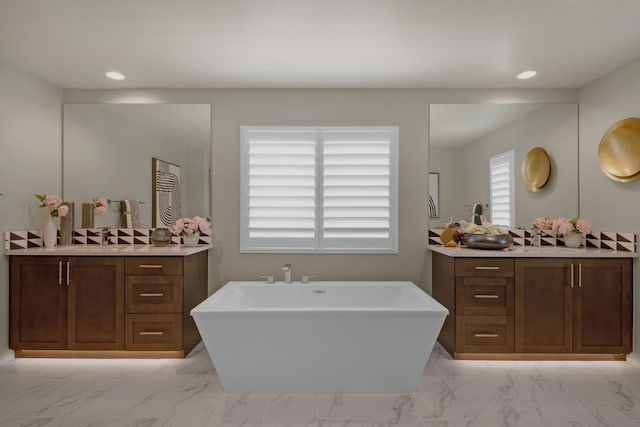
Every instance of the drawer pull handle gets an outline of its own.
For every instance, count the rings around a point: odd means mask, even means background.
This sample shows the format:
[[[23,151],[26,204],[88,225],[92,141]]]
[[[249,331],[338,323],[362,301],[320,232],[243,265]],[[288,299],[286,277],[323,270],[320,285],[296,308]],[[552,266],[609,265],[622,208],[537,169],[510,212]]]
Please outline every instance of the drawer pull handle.
[[[139,296],[142,297],[162,297],[165,295],[162,293],[140,293]]]
[[[499,298],[498,295],[490,294],[476,294],[475,293],[474,298],[479,299],[497,299]]]
[[[501,268],[497,266],[475,266],[474,268],[477,270],[498,270]]]
[[[483,338],[495,338],[499,336],[498,334],[482,333],[478,333],[474,334],[474,337]]]
[[[138,333],[140,334],[138,335],[153,335],[155,336],[160,335],[164,335],[164,332],[162,331],[143,331]]]
[[[142,269],[162,269],[163,267],[163,265],[159,264],[141,264],[137,266]]]

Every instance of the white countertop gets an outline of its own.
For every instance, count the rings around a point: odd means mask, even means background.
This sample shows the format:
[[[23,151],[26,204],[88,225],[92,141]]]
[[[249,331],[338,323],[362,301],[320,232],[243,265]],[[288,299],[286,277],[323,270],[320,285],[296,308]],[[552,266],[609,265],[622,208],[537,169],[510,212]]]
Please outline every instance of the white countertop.
[[[587,248],[572,248],[551,246],[547,247],[519,246],[513,246],[507,249],[491,250],[472,249],[465,247],[461,247],[451,248],[438,245],[429,245],[427,249],[452,257],[485,257],[508,258],[526,258],[526,257],[539,258],[637,258],[638,254],[633,252],[617,251],[607,249]]]
[[[32,248],[24,249],[4,250],[4,255],[55,256],[186,256],[212,249],[212,244],[203,244],[193,247],[189,247],[181,245],[170,245],[163,247],[157,247],[150,245],[109,245],[105,246],[97,245],[80,245],[58,246],[54,248]]]

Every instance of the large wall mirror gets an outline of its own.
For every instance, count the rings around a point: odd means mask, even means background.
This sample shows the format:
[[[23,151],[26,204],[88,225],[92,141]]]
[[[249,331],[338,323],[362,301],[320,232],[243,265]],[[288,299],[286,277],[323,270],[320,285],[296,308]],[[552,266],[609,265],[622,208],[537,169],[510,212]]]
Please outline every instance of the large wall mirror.
[[[431,104],[430,111],[429,173],[438,173],[438,217],[429,218],[429,227],[440,227],[450,220],[471,220],[473,206],[478,203],[484,207],[483,214],[487,221],[491,221],[489,205],[490,201],[489,158],[514,149],[514,169],[515,227],[528,228],[537,216],[556,217],[560,216],[573,217],[578,216],[578,106],[574,104]],[[544,147],[551,161],[551,172],[547,184],[539,191],[533,192],[528,189],[521,174],[522,163],[527,153],[534,147]]]
[[[152,159],[157,159],[178,167],[180,180],[175,204],[179,206],[181,216],[210,216],[211,111],[210,105],[194,104],[65,104],[63,112],[63,196],[65,200],[75,203],[75,226],[80,227],[80,206],[96,197],[112,200],[105,215],[95,217],[94,227],[120,227],[121,200],[135,201],[140,207],[141,227],[152,227],[152,203],[154,191],[152,187]]]

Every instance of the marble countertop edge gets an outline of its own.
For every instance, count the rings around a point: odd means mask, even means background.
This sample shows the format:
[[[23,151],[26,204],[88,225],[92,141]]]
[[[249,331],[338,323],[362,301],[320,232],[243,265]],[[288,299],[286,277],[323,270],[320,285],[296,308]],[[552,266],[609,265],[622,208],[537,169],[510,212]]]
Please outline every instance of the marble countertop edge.
[[[58,246],[54,248],[35,248],[4,250],[4,255],[13,256],[17,255],[40,256],[187,256],[212,249],[212,244],[203,244],[192,247],[181,245],[170,245],[163,247],[158,247],[150,245],[122,245],[121,244],[104,246],[98,245],[80,245]]]
[[[427,249],[451,257],[477,257],[500,258],[574,258],[638,258],[638,253],[634,252],[618,251],[607,249],[590,248],[544,247],[522,246],[496,250],[490,250],[474,249],[463,247],[458,247],[452,248],[436,245],[428,245]]]

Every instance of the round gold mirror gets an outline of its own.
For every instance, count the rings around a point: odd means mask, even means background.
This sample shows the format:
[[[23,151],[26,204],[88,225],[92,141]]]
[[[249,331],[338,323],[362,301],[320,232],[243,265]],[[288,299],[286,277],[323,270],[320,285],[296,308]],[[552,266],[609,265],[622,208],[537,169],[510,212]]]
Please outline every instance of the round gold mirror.
[[[534,192],[540,191],[547,183],[549,179],[551,168],[551,163],[546,151],[541,147],[535,147],[528,152],[525,157],[522,164],[522,177],[528,189]]]
[[[640,178],[640,118],[628,118],[619,121],[609,128],[601,140],[598,150],[598,158],[602,171],[610,178],[616,181],[623,182],[628,182]]]

